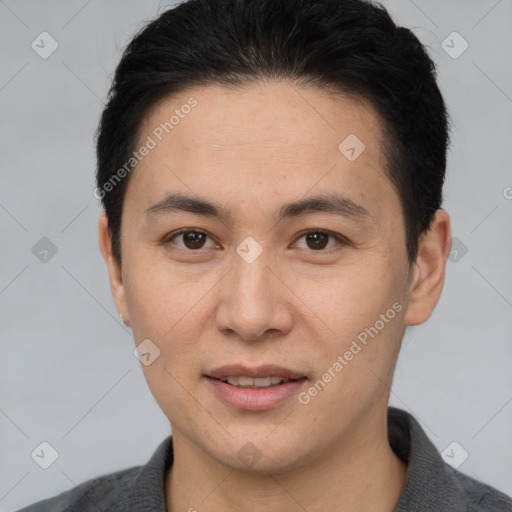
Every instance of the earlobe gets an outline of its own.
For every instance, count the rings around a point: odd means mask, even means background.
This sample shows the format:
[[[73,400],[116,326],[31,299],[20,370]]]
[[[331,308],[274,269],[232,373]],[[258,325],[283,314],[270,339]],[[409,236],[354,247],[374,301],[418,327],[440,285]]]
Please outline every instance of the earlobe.
[[[440,297],[443,288],[446,265],[450,250],[451,238],[450,218],[447,212],[441,209],[436,212],[432,221],[430,229],[420,237],[417,257],[415,261],[410,284],[408,305],[404,321],[408,326],[417,325],[425,322],[431,315]]]
[[[126,305],[125,292],[121,268],[114,255],[112,249],[112,244],[111,233],[108,224],[108,217],[104,213],[100,215],[98,222],[98,228],[99,246],[108,270],[110,285],[113,298],[122,320],[126,325],[130,326],[128,311]]]

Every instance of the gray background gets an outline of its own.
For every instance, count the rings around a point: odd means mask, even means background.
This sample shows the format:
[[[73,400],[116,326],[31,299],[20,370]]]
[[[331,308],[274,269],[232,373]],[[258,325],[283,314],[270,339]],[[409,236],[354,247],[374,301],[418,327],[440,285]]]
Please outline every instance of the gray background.
[[[114,68],[127,41],[147,20],[166,7],[166,2],[113,0],[0,1],[0,37],[1,59],[0,92],[1,123],[0,252],[0,512],[10,512],[101,474],[144,463],[171,429],[151,395],[133,351],[131,332],[120,323],[108,286],[107,274],[97,246],[96,222],[100,209],[93,195],[95,162],[92,138]],[[512,4],[510,0],[449,1],[383,1],[399,23],[409,27],[425,43],[438,66],[440,84],[454,122],[444,205],[452,217],[456,253],[451,254],[443,296],[429,323],[408,330],[396,372],[391,403],[415,414],[440,452],[455,440],[461,446],[449,453],[457,460],[466,449],[469,456],[459,469],[512,495],[512,342],[512,228],[512,175],[511,170],[512,114]],[[49,442],[60,455],[53,465],[44,471],[30,456],[43,440]],[[60,45],[48,59],[41,58],[30,46],[46,30]],[[449,37],[450,57],[441,44],[455,30],[470,44],[465,52],[453,59],[462,48],[460,39]],[[32,249],[42,237],[48,237],[58,249],[55,255],[44,253],[44,242]]]

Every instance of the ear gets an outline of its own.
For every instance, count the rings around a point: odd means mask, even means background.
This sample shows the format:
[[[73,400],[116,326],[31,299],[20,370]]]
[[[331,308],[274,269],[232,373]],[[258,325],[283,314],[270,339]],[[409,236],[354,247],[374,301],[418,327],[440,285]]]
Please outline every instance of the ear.
[[[444,282],[446,265],[451,246],[451,232],[450,217],[446,211],[439,209],[433,218],[430,229],[421,235],[418,247],[418,254],[414,264],[409,291],[409,300],[404,320],[406,325],[411,326],[423,323],[430,317],[440,297]]]
[[[111,233],[108,224],[108,218],[104,213],[99,218],[98,225],[99,246],[108,270],[111,290],[114,301],[123,321],[126,325],[130,326],[129,314],[126,304],[125,291],[123,281],[121,268],[114,256],[112,250],[112,242]]]

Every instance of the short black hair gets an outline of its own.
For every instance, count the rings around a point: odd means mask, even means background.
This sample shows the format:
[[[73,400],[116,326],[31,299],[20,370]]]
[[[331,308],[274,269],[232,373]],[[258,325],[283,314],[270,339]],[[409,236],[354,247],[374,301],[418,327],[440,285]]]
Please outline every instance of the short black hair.
[[[400,198],[404,219],[407,254],[410,264],[416,259],[420,235],[429,229],[434,214],[441,206],[449,136],[449,115],[436,81],[436,68],[423,45],[409,29],[397,26],[381,3],[362,0],[189,0],[165,11],[136,34],[127,47],[116,70],[96,135],[97,151],[97,188],[94,195],[102,200],[112,238],[114,257],[121,263],[120,237],[123,200],[131,169],[135,167],[133,156],[140,126],[148,111],[164,98],[195,86],[220,85],[236,87],[269,80],[287,80],[290,84],[314,86],[368,100],[383,122],[385,140],[382,146],[388,176]]]

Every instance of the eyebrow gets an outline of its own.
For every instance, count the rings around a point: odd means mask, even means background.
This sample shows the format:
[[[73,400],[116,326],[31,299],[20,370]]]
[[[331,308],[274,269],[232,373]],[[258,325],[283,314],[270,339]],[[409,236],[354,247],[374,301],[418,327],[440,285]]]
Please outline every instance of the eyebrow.
[[[322,212],[341,216],[357,222],[372,219],[370,212],[364,207],[339,193],[328,193],[307,198],[285,204],[278,210],[277,219],[282,220],[300,216],[311,213]],[[202,216],[215,217],[227,222],[231,220],[233,216],[230,210],[220,205],[201,198],[189,196],[179,193],[175,193],[167,196],[162,200],[146,209],[145,214],[149,218],[178,211],[184,211]]]

